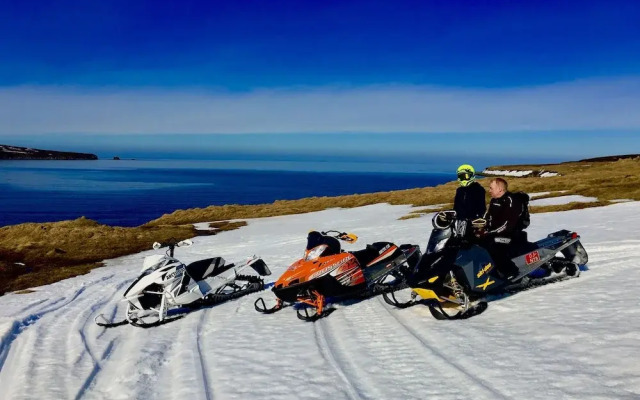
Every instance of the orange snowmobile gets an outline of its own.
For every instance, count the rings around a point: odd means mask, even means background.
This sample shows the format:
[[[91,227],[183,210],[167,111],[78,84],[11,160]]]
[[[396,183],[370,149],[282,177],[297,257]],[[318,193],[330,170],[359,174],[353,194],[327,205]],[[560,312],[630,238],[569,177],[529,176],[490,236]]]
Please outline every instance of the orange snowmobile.
[[[340,240],[353,243],[358,239],[356,235],[335,231],[320,232],[313,231],[308,234],[306,249],[302,258],[293,263],[275,283],[272,290],[277,298],[274,306],[268,309],[263,298],[258,298],[254,304],[256,310],[263,313],[273,313],[289,305],[297,305],[297,315],[301,320],[313,321],[330,313],[332,309],[326,308],[328,298],[365,297],[403,288],[405,275],[413,271],[421,255],[419,246],[406,244],[399,247],[389,242],[378,242],[368,245],[362,250],[350,252],[341,251]]]

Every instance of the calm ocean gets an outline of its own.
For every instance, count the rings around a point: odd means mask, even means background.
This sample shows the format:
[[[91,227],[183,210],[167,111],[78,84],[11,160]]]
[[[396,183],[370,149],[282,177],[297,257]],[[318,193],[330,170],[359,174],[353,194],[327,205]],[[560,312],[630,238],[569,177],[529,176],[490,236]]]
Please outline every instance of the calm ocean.
[[[323,162],[239,160],[210,161],[184,160],[99,160],[95,161],[0,161],[0,226],[28,222],[46,222],[73,219],[83,216],[105,224],[121,226],[136,226],[178,209],[228,204],[261,204],[286,199],[295,199],[313,196],[331,196],[433,186],[455,179],[453,172],[428,172],[429,167],[413,164],[370,162]]]

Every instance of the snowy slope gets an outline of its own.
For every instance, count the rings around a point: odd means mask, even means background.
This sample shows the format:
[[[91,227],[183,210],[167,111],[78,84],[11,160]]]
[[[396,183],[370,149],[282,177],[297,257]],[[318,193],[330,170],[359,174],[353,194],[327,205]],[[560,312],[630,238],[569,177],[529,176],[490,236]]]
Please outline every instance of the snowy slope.
[[[566,204],[574,202],[595,202],[599,200],[594,197],[587,197],[579,195],[566,195],[568,196],[563,196],[533,200],[530,201],[530,206],[540,206],[559,205]]]
[[[119,307],[122,292],[138,273],[143,257],[153,251],[111,260],[90,274],[43,287],[33,294],[0,296],[0,399],[10,399],[405,399],[409,398],[472,399],[636,399],[640,397],[640,298],[636,284],[640,279],[640,203],[630,201],[601,208],[533,215],[529,238],[536,239],[563,227],[579,232],[590,257],[589,269],[579,278],[550,285],[491,302],[486,313],[464,321],[434,321],[427,309],[418,306],[403,310],[391,308],[378,297],[339,307],[331,316],[312,324],[299,321],[291,308],[272,315],[260,315],[252,309],[254,300],[271,292],[258,293],[211,308],[197,311],[178,321],[147,330],[126,326],[106,330],[93,324],[94,315]],[[185,262],[218,254],[231,261],[256,253],[265,259],[274,273],[272,281],[302,253],[308,230],[336,228],[357,233],[361,240],[347,249],[360,249],[365,243],[382,240],[417,243],[424,249],[430,229],[430,216],[399,221],[411,208],[381,204],[354,209],[336,209],[307,214],[251,220],[247,227],[213,236],[194,238],[195,246],[176,250],[176,256]]]

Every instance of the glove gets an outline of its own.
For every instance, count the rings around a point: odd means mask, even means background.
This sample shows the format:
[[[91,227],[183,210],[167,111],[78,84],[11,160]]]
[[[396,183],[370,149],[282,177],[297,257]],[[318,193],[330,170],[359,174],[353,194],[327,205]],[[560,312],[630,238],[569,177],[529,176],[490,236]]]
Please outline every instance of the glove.
[[[474,236],[479,239],[484,238],[487,234],[488,233],[485,227],[474,227]]]

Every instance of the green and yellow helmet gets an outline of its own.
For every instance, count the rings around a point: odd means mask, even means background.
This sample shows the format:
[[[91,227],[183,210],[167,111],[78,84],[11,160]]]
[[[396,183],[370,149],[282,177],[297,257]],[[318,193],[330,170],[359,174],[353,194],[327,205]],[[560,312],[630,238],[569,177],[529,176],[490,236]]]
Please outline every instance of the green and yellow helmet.
[[[475,179],[475,171],[472,166],[467,164],[462,164],[464,165],[459,166],[457,170],[457,177],[459,182],[461,186],[467,186],[472,183]]]

